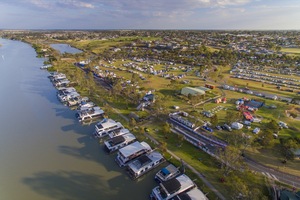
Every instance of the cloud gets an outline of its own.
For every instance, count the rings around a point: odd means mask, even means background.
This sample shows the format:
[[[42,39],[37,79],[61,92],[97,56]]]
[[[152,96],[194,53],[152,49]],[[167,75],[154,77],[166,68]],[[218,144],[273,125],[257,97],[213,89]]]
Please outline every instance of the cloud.
[[[49,2],[42,0],[30,0],[30,3],[33,4],[33,5],[38,7],[47,9],[51,7],[51,4]]]
[[[75,0],[59,0],[61,1],[57,1],[56,4],[57,5],[60,7],[71,8],[95,8],[95,6],[91,3]]]
[[[45,9],[57,9],[61,8],[68,9],[87,8],[95,8],[94,4],[93,6],[93,1],[90,3],[89,1],[73,0],[29,0],[28,3],[34,6]]]
[[[247,3],[256,1],[258,0],[27,0],[28,3],[37,7],[44,8],[68,8],[72,9],[77,8],[97,8],[103,7],[109,9],[113,11],[120,10],[124,10],[131,11],[133,10],[138,11],[142,11],[146,10],[151,11],[152,9],[155,13],[157,11],[172,12],[178,10],[192,10],[201,8],[214,7],[235,6],[247,4]],[[22,2],[21,0],[18,2]]]

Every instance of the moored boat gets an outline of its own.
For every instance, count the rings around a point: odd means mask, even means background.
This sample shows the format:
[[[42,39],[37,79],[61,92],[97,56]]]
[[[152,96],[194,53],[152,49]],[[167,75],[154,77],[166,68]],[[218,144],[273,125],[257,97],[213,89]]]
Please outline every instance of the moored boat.
[[[127,146],[120,149],[119,150],[116,159],[116,161],[120,167],[122,167],[127,166],[128,163],[133,160],[139,156],[147,153],[151,151],[152,150],[150,146],[145,142],[139,142],[137,141]]]
[[[163,168],[159,171],[157,172],[155,176],[155,180],[159,182],[160,184],[160,182],[164,182],[169,180],[181,174],[181,170],[180,172],[179,168],[175,167],[173,164],[169,164],[169,165]]]
[[[117,136],[109,139],[104,142],[105,149],[108,153],[112,153],[123,147],[124,147],[136,141],[136,137],[131,133],[125,133],[127,134]]]
[[[100,107],[96,106],[94,107],[93,107],[87,110],[81,111],[80,110],[77,114],[77,117],[80,122],[88,120],[92,120],[100,117],[103,116],[104,112]]]
[[[140,156],[134,160],[129,163],[128,162],[127,169],[131,178],[134,179],[141,177],[143,175],[148,172],[152,170],[165,161],[164,157],[158,152],[157,151],[153,151],[146,154]]]
[[[99,122],[95,125],[95,131],[94,135],[95,137],[100,138],[106,136],[112,132],[115,131],[120,130],[124,128],[122,124],[111,119],[105,118]]]
[[[194,188],[190,190],[179,194],[172,198],[172,200],[208,200],[208,199],[204,193],[199,189],[195,187],[196,188]]]
[[[195,184],[194,183],[187,175],[183,174],[175,178],[169,180],[165,182],[160,183],[159,186],[158,186],[153,189],[151,194],[150,197],[153,200],[170,200],[174,198],[175,196],[180,194],[186,191],[190,190],[195,187]]]

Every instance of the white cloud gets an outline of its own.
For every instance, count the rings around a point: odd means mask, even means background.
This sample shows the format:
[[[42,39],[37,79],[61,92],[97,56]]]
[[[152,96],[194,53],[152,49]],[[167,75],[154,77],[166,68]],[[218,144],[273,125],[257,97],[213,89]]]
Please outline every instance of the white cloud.
[[[41,8],[47,8],[45,9],[52,7],[50,3],[44,0],[30,0],[29,2],[34,5]]]
[[[58,1],[56,0],[56,4],[59,5],[60,5],[67,8],[94,8],[95,6],[91,3],[81,1],[77,0],[58,0]],[[55,2],[54,0],[53,2]]]
[[[65,8],[95,8],[95,6],[91,3],[85,1],[75,0],[29,0],[29,3],[37,7],[47,9]]]

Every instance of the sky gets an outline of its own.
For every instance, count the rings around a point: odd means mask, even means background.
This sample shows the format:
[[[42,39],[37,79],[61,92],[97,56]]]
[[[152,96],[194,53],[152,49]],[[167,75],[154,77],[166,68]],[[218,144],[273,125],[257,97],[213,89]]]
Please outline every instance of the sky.
[[[194,29],[205,30],[218,29],[281,30],[300,30],[300,0],[0,0],[0,29]]]

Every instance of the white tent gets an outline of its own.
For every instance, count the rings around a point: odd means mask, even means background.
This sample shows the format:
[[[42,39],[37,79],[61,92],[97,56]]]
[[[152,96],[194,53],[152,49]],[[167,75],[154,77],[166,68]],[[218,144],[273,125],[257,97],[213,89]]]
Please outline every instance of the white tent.
[[[243,128],[243,124],[237,122],[233,122],[231,125],[232,128],[234,129],[238,129],[238,130]]]

